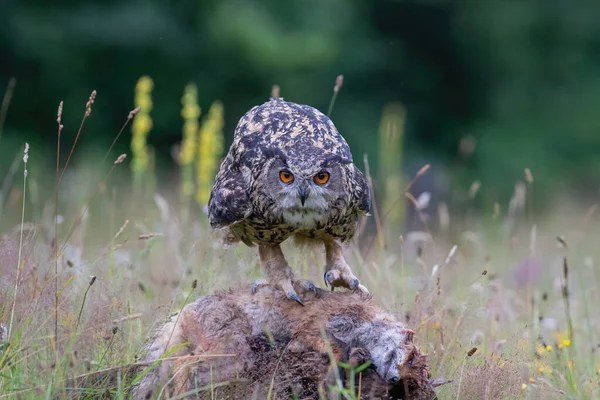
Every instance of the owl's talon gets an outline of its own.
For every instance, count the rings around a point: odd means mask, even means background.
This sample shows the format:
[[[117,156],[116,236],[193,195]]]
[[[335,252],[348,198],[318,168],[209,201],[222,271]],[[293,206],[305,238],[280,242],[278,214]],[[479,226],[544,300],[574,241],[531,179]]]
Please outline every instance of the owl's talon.
[[[361,285],[359,280],[353,275],[351,273],[343,272],[337,269],[331,269],[326,271],[324,275],[325,284],[331,287],[332,292],[335,287],[343,287],[353,291],[360,290],[360,291],[368,293],[368,290],[362,285]]]
[[[252,294],[255,295],[259,287],[264,285],[268,285],[268,281],[265,279],[259,279],[255,281],[254,282],[252,286]]]
[[[304,305],[300,299],[295,292],[289,292],[291,293],[286,293],[286,296],[290,299],[295,301],[301,305],[304,306]]]
[[[303,295],[307,292],[311,292],[316,296],[318,296],[318,290],[316,286],[311,282],[309,280],[303,279],[293,279],[293,286],[295,290],[299,293]]]

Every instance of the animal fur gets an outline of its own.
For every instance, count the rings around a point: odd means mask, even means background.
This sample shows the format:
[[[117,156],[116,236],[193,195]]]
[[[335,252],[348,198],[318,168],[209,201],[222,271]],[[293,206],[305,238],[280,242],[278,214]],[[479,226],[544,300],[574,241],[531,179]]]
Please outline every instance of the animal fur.
[[[304,307],[299,307],[285,300],[284,294],[267,284],[255,296],[244,288],[201,297],[186,306],[161,327],[147,348],[148,352],[143,361],[147,366],[167,355],[166,359],[148,373],[134,390],[135,399],[155,398],[160,391],[170,395],[190,393],[211,395],[210,386],[212,382],[217,385],[218,398],[265,398],[273,379],[274,398],[288,398],[295,394],[300,398],[320,399],[319,393],[332,395],[330,387],[336,383],[336,371],[342,382],[349,384],[348,372],[335,369],[330,354],[337,363],[346,362],[356,366],[370,360],[372,367],[361,373],[362,398],[385,398],[430,399],[435,395],[427,371],[427,359],[413,342],[413,333],[374,304],[370,296],[363,293],[319,291],[317,295],[307,296]],[[218,382],[229,382],[228,386],[219,386]]]

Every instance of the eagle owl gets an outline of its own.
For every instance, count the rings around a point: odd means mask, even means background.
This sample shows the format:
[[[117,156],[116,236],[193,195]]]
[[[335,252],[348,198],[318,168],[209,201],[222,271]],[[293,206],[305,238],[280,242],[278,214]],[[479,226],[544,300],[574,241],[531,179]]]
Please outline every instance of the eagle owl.
[[[271,98],[268,102],[250,109],[239,121],[235,130],[233,142],[226,157],[221,164],[210,196],[208,208],[210,226],[215,229],[228,229],[229,236],[250,246],[258,245],[260,258],[269,282],[283,290],[288,298],[302,304],[293,286],[307,290],[317,291],[311,282],[297,278],[289,266],[280,247],[280,243],[293,236],[315,239],[323,242],[326,253],[325,284],[330,286],[332,290],[336,287],[367,291],[355,276],[343,257],[342,244],[352,238],[356,230],[358,216],[368,214],[370,207],[370,195],[366,179],[360,170],[354,165],[348,144],[328,117],[313,107],[285,101],[281,98]]]

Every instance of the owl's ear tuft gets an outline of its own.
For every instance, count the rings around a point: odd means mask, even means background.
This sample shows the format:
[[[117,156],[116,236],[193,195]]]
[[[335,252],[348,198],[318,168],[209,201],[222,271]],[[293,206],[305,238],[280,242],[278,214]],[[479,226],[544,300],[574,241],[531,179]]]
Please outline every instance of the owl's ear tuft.
[[[325,160],[321,165],[321,167],[326,168],[330,167],[336,164],[341,165],[345,165],[352,164],[352,159],[345,158],[341,156],[336,154],[331,154],[333,155],[328,156]]]

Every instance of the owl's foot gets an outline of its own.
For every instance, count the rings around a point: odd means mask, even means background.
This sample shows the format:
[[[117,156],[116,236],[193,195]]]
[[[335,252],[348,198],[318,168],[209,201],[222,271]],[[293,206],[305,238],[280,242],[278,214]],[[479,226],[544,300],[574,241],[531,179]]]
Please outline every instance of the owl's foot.
[[[314,284],[307,280],[303,279],[284,279],[278,282],[274,282],[274,286],[279,287],[282,289],[288,298],[297,302],[302,305],[304,305],[297,294],[296,289],[303,294],[307,292],[312,292],[316,297],[318,294],[318,290]],[[253,283],[252,288],[252,293],[255,295],[262,285],[263,286],[269,285],[269,282],[265,279],[258,279]]]
[[[301,294],[303,294],[307,292],[312,292],[316,297],[318,294],[318,290],[316,286],[311,282],[305,279],[293,279],[293,285],[303,293]]]
[[[354,291],[358,289],[363,292],[368,293],[368,291],[366,287],[360,284],[359,280],[353,273],[351,269],[344,259],[341,243],[337,240],[325,240],[324,242],[326,253],[326,270],[324,277],[325,285],[330,286],[332,291],[337,287],[343,287]]]
[[[368,293],[367,288],[361,284],[359,280],[350,272],[332,268],[326,271],[324,275],[324,281],[326,286],[330,286],[332,291],[337,287],[343,287],[353,291],[357,290],[357,289],[363,292]]]
[[[275,286],[280,287],[284,292],[287,298],[295,301],[301,305],[304,305],[300,299],[294,287],[294,282],[297,288],[303,292],[312,291],[317,296],[317,289],[309,280],[289,278],[278,281],[280,282],[275,282]]]
[[[302,279],[298,279],[286,261],[282,251],[280,245],[259,245],[259,252],[260,258],[265,270],[269,283],[275,287],[283,290],[287,298],[293,300],[302,305],[303,304],[295,289],[301,292],[312,291],[316,296],[318,292],[315,286],[309,281]],[[260,286],[260,280],[258,285],[252,286],[255,293],[257,286]]]

